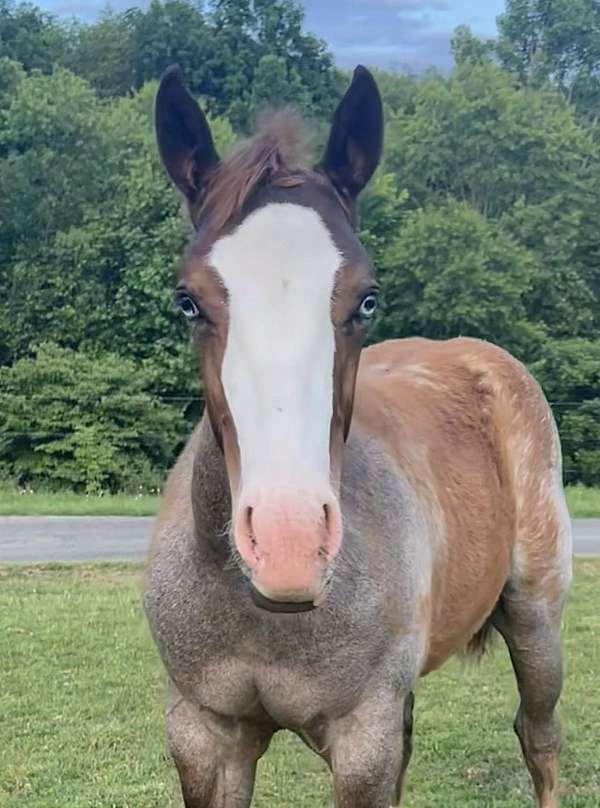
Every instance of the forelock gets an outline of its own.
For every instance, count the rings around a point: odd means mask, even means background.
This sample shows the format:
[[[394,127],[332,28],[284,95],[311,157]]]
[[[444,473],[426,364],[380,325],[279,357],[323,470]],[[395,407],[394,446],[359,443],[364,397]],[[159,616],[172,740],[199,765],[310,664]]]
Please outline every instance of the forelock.
[[[192,221],[196,227],[205,217],[210,219],[211,228],[222,229],[243,208],[255,191],[269,184],[281,187],[292,187],[303,184],[317,175],[311,169],[309,141],[303,121],[294,109],[283,109],[265,116],[260,121],[257,133],[251,138],[239,143],[230,156],[218,165],[208,182],[206,191],[192,212]]]

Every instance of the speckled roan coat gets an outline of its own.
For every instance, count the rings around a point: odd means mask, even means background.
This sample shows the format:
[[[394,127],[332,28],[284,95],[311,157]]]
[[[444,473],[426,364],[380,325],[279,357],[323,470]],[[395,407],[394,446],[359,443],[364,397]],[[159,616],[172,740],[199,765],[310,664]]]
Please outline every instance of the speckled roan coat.
[[[558,806],[559,729],[555,713],[562,677],[559,628],[562,604],[570,578],[570,535],[560,478],[560,450],[553,420],[541,391],[522,366],[502,350],[477,340],[459,339],[444,343],[412,339],[379,344],[361,352],[348,438],[339,442],[341,477],[338,487],[343,521],[343,539],[323,604],[302,613],[276,613],[257,607],[249,594],[249,582],[230,545],[231,487],[223,451],[216,405],[206,413],[171,473],[154,536],[145,597],[146,612],[171,684],[167,716],[169,746],[178,769],[186,808],[246,808],[250,805],[256,764],[275,732],[283,728],[296,732],[332,768],[337,808],[385,808],[398,803],[411,749],[413,691],[418,679],[494,627],[507,640],[522,699],[515,725],[541,808]],[[307,205],[300,188],[281,190]],[[251,204],[261,205],[260,192]]]

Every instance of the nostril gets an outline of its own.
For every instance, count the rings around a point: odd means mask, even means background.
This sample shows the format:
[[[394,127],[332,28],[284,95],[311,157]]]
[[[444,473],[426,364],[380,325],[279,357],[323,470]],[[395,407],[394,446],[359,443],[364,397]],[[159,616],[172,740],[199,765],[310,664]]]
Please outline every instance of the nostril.
[[[338,552],[341,540],[341,520],[339,510],[335,502],[327,502],[322,505],[322,510],[324,517],[324,523],[326,535],[325,545],[326,557],[333,558]]]
[[[250,506],[248,506],[244,509],[242,519],[243,529],[246,535],[250,540],[253,546],[257,545],[256,544],[256,539],[254,533],[252,522],[253,508]]]

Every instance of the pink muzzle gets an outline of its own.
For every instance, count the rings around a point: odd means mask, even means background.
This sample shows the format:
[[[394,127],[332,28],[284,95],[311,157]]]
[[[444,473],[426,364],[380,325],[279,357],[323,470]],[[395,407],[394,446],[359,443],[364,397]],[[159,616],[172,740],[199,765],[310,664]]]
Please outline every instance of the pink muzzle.
[[[284,489],[265,488],[254,491],[251,496],[242,495],[234,521],[234,540],[241,557],[250,573],[252,586],[265,600],[280,603],[297,603],[319,605],[322,599],[328,567],[339,551],[342,535],[340,510],[337,500],[331,491],[313,492]]]

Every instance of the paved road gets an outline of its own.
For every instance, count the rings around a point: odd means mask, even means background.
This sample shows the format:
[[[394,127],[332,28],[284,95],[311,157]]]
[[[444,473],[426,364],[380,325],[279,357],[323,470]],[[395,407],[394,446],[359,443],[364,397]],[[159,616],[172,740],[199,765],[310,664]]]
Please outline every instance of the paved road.
[[[146,557],[153,519],[144,517],[13,517],[0,517],[0,563],[32,563],[56,561],[81,562],[102,560],[106,561],[115,560],[140,561]]]
[[[55,561],[79,562],[102,560],[118,560],[139,561],[145,559],[153,518],[127,517],[0,517],[0,563],[33,563]],[[600,520],[574,520],[575,553],[579,555],[600,555]]]

